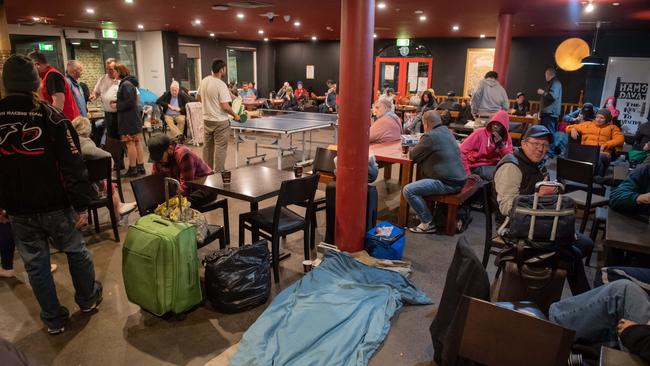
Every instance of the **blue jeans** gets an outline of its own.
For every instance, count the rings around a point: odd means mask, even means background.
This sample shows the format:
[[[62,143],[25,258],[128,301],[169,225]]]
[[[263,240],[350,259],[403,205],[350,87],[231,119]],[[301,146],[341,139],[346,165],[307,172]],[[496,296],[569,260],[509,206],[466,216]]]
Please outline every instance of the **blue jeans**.
[[[41,307],[41,319],[50,328],[60,328],[66,323],[69,315],[68,310],[59,303],[54,282],[50,269],[50,255],[49,242],[55,248],[63,252],[67,255],[71,277],[75,290],[75,301],[82,309],[92,307],[101,295],[102,291],[101,284],[95,280],[94,265],[90,254],[85,245],[81,232],[75,228],[74,215],[72,208],[45,213],[10,217],[15,236],[18,251],[23,260],[34,293]]]
[[[540,124],[545,127],[554,135],[557,130],[557,126],[558,116],[554,117],[549,114],[540,114]],[[549,158],[555,156],[555,142],[550,143],[547,155]]]
[[[421,179],[415,182],[410,183],[403,187],[403,195],[410,205],[415,211],[421,223],[431,223],[433,219],[432,213],[423,197],[431,195],[438,195],[455,193],[461,190],[463,186],[450,186],[439,180],[435,179]]]
[[[592,344],[615,341],[618,339],[616,329],[619,319],[627,319],[644,325],[650,318],[650,299],[644,290],[634,283],[628,280],[619,280],[614,282],[601,286],[579,295],[568,298],[552,304],[549,310],[549,320],[576,331],[576,342],[584,344]]]

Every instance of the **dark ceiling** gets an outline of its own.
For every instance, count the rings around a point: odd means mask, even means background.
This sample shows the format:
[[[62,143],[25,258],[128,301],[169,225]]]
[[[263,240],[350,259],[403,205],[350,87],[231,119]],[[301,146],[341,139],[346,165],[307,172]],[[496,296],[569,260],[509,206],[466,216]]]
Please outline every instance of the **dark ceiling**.
[[[320,39],[338,39],[340,30],[340,2],[336,0],[272,0],[231,2],[215,0],[132,0],[131,4],[123,0],[32,0],[28,1],[4,0],[9,23],[24,23],[45,22],[59,26],[86,28],[102,28],[102,21],[111,23],[103,26],[126,31],[138,31],[138,23],[146,30],[174,30],[183,35],[208,36],[212,32],[218,38],[261,40],[268,36],[271,40],[310,39],[313,35]],[[498,13],[509,12],[514,13],[514,26],[513,33],[514,37],[556,35],[579,31],[593,30],[595,20],[610,22],[603,25],[603,29],[650,29],[650,0],[594,0],[595,9],[590,14],[584,11],[585,4],[577,0],[393,0],[376,0],[377,4],[385,2],[385,9],[376,9],[376,33],[379,38],[394,38],[402,36],[413,38],[438,37],[477,37],[481,34],[491,37],[495,36]],[[214,5],[225,5],[222,10],[213,10]],[[268,17],[268,13],[277,14],[271,23]],[[87,13],[85,8],[93,8],[94,14]],[[451,30],[454,24],[461,28],[457,31]],[[427,20],[419,21],[420,16],[425,16]],[[294,21],[299,21],[301,26],[295,26]],[[201,24],[193,23],[197,18]],[[243,19],[236,16],[243,13]],[[291,16],[286,22],[285,16]]]

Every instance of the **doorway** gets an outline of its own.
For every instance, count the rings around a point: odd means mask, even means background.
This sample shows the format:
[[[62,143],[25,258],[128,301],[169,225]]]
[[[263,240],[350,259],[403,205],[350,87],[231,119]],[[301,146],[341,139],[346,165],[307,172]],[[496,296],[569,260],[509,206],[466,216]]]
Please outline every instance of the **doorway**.
[[[181,68],[179,78],[180,86],[190,91],[197,90],[201,80],[202,71],[201,68],[200,46],[195,44],[179,44],[179,67]]]
[[[257,84],[256,49],[248,48],[227,48],[227,68],[228,82],[236,82],[238,86],[241,86],[242,82],[252,82]]]
[[[380,94],[382,94],[386,88],[391,88],[400,97],[422,92],[430,88],[432,77],[432,58],[410,57],[376,57],[375,62],[374,89],[374,99],[376,100]]]

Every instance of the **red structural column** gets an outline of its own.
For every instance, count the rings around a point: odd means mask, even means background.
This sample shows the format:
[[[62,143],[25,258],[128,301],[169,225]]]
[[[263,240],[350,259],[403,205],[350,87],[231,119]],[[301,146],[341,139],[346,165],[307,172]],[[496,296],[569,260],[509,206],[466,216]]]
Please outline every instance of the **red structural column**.
[[[362,250],[365,226],[367,191],[367,175],[370,107],[372,90],[373,43],[375,0],[341,0],[340,87],[340,95],[337,164],[336,215],[335,243],[342,250],[352,252]]]
[[[505,87],[507,82],[507,76],[512,38],[513,14],[500,14],[498,18],[499,23],[498,26],[496,38],[495,55],[493,69],[498,73],[500,82],[503,87]]]

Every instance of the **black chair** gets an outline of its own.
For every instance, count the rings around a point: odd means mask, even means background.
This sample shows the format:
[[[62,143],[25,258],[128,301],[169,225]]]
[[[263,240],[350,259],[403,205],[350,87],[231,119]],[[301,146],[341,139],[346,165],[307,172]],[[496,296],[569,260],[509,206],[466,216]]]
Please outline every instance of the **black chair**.
[[[306,259],[310,259],[310,219],[312,215],[314,197],[320,175],[316,174],[296,179],[283,181],[280,190],[276,205],[259,210],[241,214],[239,218],[239,246],[244,246],[245,230],[251,231],[253,242],[259,241],[259,235],[272,242],[272,260],[275,283],[279,282],[279,246],[280,238],[295,232],[303,230],[304,240],[304,254]],[[306,208],[306,215],[302,216],[288,208],[289,205],[301,205]]]
[[[138,209],[141,217],[154,212],[158,205],[165,202],[165,177],[162,175],[154,174],[130,181]],[[226,236],[227,230],[223,227],[219,225],[208,224],[208,233],[205,239],[202,243],[197,243],[198,248],[205,246],[217,239],[219,240],[219,245],[221,249],[225,248],[229,242]],[[224,212],[224,220],[227,226],[227,203]],[[169,195],[175,195],[176,191],[172,191]]]
[[[320,147],[317,147],[312,167],[312,172],[309,174],[314,174],[319,173],[321,178],[325,176],[333,178],[329,180],[333,180],[335,168],[334,159],[337,155],[336,151]],[[311,248],[313,249],[315,245],[315,232],[317,225],[317,218],[316,216],[317,212],[322,211],[326,209],[326,198],[324,195],[317,198],[315,196],[313,203],[310,237]],[[304,208],[304,205],[298,204],[296,205]]]
[[[569,143],[567,151],[567,158],[578,161],[593,163],[594,175],[600,159],[600,146],[583,145],[579,143]],[[586,185],[576,182],[568,182],[565,186],[566,193],[577,190],[586,190]],[[606,189],[603,185],[594,182],[593,187],[593,193],[600,195],[605,195]]]
[[[482,189],[484,202],[485,224],[484,249],[482,261],[483,268],[487,268],[490,255],[498,255],[501,249],[505,248],[506,244],[501,237],[493,233],[493,212],[499,208],[497,207],[493,207],[493,203],[491,199],[493,192],[493,182],[488,183],[483,185]]]
[[[564,184],[566,180],[583,184],[587,190],[578,190],[564,194],[565,196],[570,197],[574,200],[578,208],[583,210],[583,215],[580,227],[580,232],[584,233],[587,223],[592,211],[597,207],[608,206],[608,198],[593,193],[594,179],[594,164],[587,162],[580,161],[558,157],[557,162],[557,179]]]
[[[116,182],[118,189],[118,193],[121,201],[124,202],[124,196],[122,187],[121,174],[121,169],[123,168],[124,154],[124,145],[122,141],[108,137],[107,136],[105,144],[102,149],[110,153],[112,157],[115,169],[116,178],[115,182]]]
[[[88,174],[88,178],[90,182],[96,182],[100,185],[105,179],[106,183],[106,196],[101,196],[91,201],[87,209],[92,212],[93,219],[96,233],[100,232],[98,216],[98,209],[104,207],[108,208],[115,241],[119,243],[120,239],[118,229],[118,225],[115,213],[115,208],[113,203],[112,166],[111,157],[105,157],[100,159],[88,160],[85,163]]]

